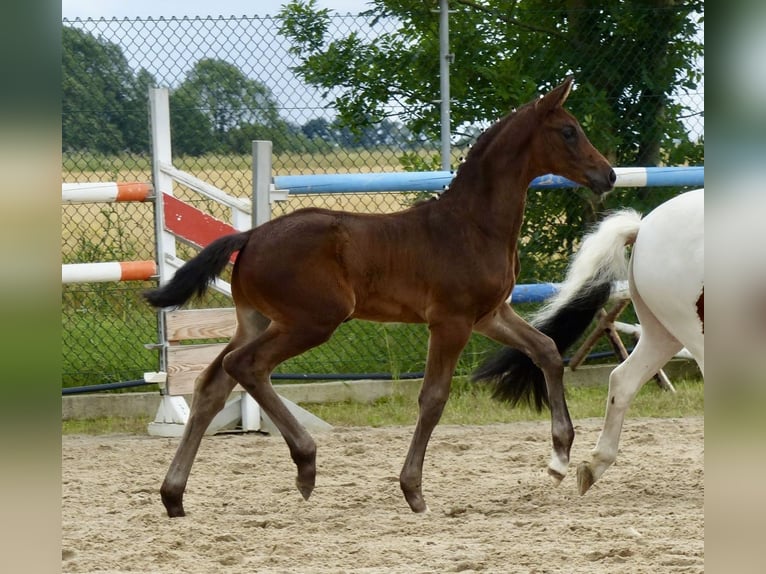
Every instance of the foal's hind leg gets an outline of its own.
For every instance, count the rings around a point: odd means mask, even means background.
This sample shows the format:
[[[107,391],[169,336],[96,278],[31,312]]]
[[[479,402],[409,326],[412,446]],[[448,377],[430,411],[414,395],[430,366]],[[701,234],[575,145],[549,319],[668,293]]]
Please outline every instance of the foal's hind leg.
[[[493,314],[485,318],[476,325],[475,330],[494,340],[523,352],[542,370],[545,378],[551,412],[552,455],[548,467],[548,473],[558,485],[568,471],[570,450],[574,439],[574,430],[565,399],[563,383],[563,361],[553,340],[530,325],[515,313],[509,304],[504,304]]]
[[[633,300],[642,328],[642,333],[635,348],[626,360],[612,371],[609,381],[609,388],[603,429],[592,453],[590,462],[584,462],[577,466],[577,475],[578,488],[581,495],[585,494],[588,490],[616,460],[620,436],[625,415],[631,402],[642,386],[683,347],[659,322],[638,297],[634,296]]]
[[[214,417],[224,406],[227,398],[236,384],[222,369],[222,358],[232,347],[231,342],[199,376],[196,382],[189,418],[185,426],[181,440],[160,490],[162,500],[169,517],[185,516],[182,500],[192,465],[204,434]]]
[[[326,341],[340,322],[341,321],[320,324],[309,322],[289,326],[274,322],[255,340],[229,353],[223,361],[224,368],[229,375],[238,381],[259,404],[280,431],[289,448],[292,459],[297,467],[296,486],[306,501],[312,492],[315,484],[316,468],[316,448],[314,440],[289,411],[271,385],[270,374],[278,364]]]
[[[407,456],[400,475],[400,485],[406,500],[412,511],[420,513],[426,511],[427,507],[422,494],[422,471],[426,448],[432,433],[440,418],[449,395],[452,376],[459,356],[471,333],[471,325],[458,321],[429,326],[430,332],[428,354],[424,379],[419,397],[419,416]]]
[[[185,516],[182,500],[192,465],[204,434],[215,415],[220,412],[236,382],[226,374],[222,366],[223,357],[238,345],[239,339],[255,335],[268,325],[269,320],[258,313],[254,313],[246,318],[240,317],[238,331],[227,346],[199,376],[196,382],[189,418],[178,448],[161,487],[161,497],[169,517]]]

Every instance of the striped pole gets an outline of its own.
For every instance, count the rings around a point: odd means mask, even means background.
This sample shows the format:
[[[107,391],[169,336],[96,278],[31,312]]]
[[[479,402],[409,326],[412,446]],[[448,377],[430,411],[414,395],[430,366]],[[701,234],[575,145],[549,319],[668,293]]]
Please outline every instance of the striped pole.
[[[77,283],[131,281],[137,280],[142,281],[151,279],[157,275],[157,266],[155,261],[137,261],[133,262],[114,262],[92,263],[68,264],[62,265],[62,284]]]
[[[275,190],[287,190],[291,194],[402,192],[407,191],[440,191],[450,184],[456,174],[448,171],[436,171],[432,172],[406,172],[342,174],[291,175],[273,177]],[[642,187],[677,186],[700,187],[704,186],[704,166],[693,166],[689,167],[618,167],[613,169],[617,176],[615,187]],[[549,174],[534,179],[529,187],[538,189],[582,187],[578,184],[558,175]]]
[[[153,188],[151,184],[138,182],[101,182],[97,183],[62,183],[62,202],[72,204],[76,203],[113,202],[139,202],[148,201],[153,198]]]

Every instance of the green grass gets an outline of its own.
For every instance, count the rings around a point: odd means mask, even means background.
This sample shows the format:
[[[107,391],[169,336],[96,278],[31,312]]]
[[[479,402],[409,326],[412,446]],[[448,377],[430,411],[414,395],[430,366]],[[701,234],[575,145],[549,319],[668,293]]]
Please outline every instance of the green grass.
[[[347,402],[302,405],[308,410],[334,426],[341,427],[376,427],[413,425],[417,418],[417,398],[410,394],[395,394],[369,403]],[[478,425],[536,420],[549,420],[550,414],[546,411],[538,413],[526,407],[512,408],[493,399],[487,387],[472,385],[463,378],[454,380],[451,396],[441,420],[441,424],[463,424]],[[633,402],[627,417],[673,418],[692,416],[702,416],[704,412],[704,389],[702,380],[683,380],[674,382],[677,393],[673,394],[662,390],[651,382],[643,388]],[[109,434],[116,433],[145,434],[150,417],[126,418],[113,417],[109,418],[62,421],[62,434]],[[606,386],[581,386],[567,389],[567,400],[573,420],[603,416],[607,390]]]
[[[69,387],[141,379],[144,372],[157,369],[158,363],[157,351],[147,349],[143,346],[157,340],[156,313],[139,299],[139,290],[147,287],[143,284],[127,287],[105,283],[89,285],[89,289],[76,290],[71,286],[62,286],[62,387]]]
[[[550,420],[549,411],[538,413],[526,406],[511,408],[506,404],[494,400],[486,387],[473,385],[459,378],[453,384],[453,389],[441,420],[441,424],[488,424],[535,420]],[[309,405],[304,406],[319,417],[336,426],[389,426],[414,424],[417,418],[417,401],[415,397],[392,395],[368,404],[350,402]],[[628,413],[632,417],[646,417],[665,418],[703,415],[704,411],[704,394],[702,382],[690,380],[674,382],[676,394],[664,391],[652,383],[648,383],[634,400]],[[603,417],[607,392],[606,386],[580,386],[567,389],[567,401],[572,419]]]

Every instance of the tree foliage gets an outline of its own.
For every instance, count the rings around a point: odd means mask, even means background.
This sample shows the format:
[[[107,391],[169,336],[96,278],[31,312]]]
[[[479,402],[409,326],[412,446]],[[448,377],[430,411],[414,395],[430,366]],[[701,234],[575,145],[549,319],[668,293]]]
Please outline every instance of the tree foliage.
[[[62,33],[62,139],[65,150],[87,150],[110,154],[125,151],[142,151],[148,149],[148,132],[146,128],[147,107],[146,90],[153,82],[151,75],[143,69],[135,77],[120,47],[76,28],[64,27]]]
[[[692,136],[682,118],[691,112],[673,95],[680,90],[696,91],[703,75],[698,65],[704,50],[697,30],[703,14],[702,0],[679,3],[674,0],[569,0],[556,4],[541,0],[450,0],[449,31],[453,60],[450,67],[451,114],[452,126],[467,126],[467,130],[452,129],[463,145],[476,136],[476,126],[489,123],[558,84],[568,74],[575,74],[576,86],[566,105],[578,117],[594,145],[618,166],[648,166],[705,162],[703,139]],[[316,0],[293,0],[280,12],[281,32],[292,40],[292,51],[300,60],[294,71],[307,82],[333,95],[341,123],[359,129],[394,115],[401,117],[412,132],[427,134],[435,141],[439,130],[439,51],[438,0],[371,0],[366,15],[373,30],[380,19],[395,19],[399,24],[395,31],[381,32],[366,40],[354,30],[344,37],[330,36],[331,13],[318,7]],[[566,264],[560,253],[572,250],[589,225],[608,209],[628,204],[645,211],[675,193],[677,189],[632,192],[628,197],[616,191],[605,199],[580,188],[568,193],[530,192],[527,203],[525,237],[536,245],[538,261],[524,261],[521,281],[559,280]],[[422,161],[413,162],[406,154],[402,164],[421,169]]]
[[[280,117],[277,103],[268,87],[247,77],[237,66],[223,60],[204,58],[195,63],[179,86],[171,91],[170,100],[173,149],[175,155],[199,156],[209,153],[250,154],[252,139],[271,139],[275,153],[325,150],[332,146],[329,140],[306,135],[300,127],[291,124]],[[148,88],[156,85],[156,79],[143,68],[134,75],[120,47],[74,27],[64,27],[62,51],[63,81],[63,96],[62,138],[64,151],[86,151],[109,155],[123,152],[144,153],[149,152]]]
[[[544,0],[451,0],[450,5],[450,50],[455,54],[450,70],[452,124],[472,125],[499,117],[574,73],[578,88],[568,103],[600,149],[619,165],[655,165],[668,158],[661,156],[671,140],[688,139],[683,123],[684,107],[672,99],[676,88],[695,90],[702,76],[694,64],[702,54],[702,46],[695,36],[703,6],[701,0],[680,4],[673,0],[605,1],[571,0],[555,6]],[[439,127],[439,40],[437,0],[373,0],[367,15],[372,26],[380,18],[394,18],[401,24],[395,32],[381,33],[367,41],[354,30],[342,38],[329,39],[330,11],[318,8],[315,0],[294,0],[281,11],[281,32],[292,40],[292,52],[303,60],[294,70],[309,83],[327,91],[342,89],[334,99],[341,119],[348,126],[370,125],[394,113],[401,116],[412,131],[436,137]],[[676,163],[696,158],[673,158]]]

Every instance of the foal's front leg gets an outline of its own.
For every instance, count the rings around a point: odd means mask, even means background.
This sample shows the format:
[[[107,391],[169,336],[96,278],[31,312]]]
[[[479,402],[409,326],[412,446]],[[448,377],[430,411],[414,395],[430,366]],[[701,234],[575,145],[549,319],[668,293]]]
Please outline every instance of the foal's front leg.
[[[563,361],[552,339],[530,325],[515,313],[509,304],[504,304],[494,313],[488,316],[478,323],[474,330],[500,343],[519,350],[528,355],[544,374],[550,403],[551,417],[552,454],[547,471],[557,484],[561,482],[568,471],[570,452],[574,437],[574,431],[564,395],[563,378]]]
[[[459,356],[472,332],[470,324],[453,321],[448,323],[435,324],[429,325],[430,333],[428,353],[424,379],[419,398],[419,415],[407,456],[400,475],[400,485],[406,500],[413,512],[421,513],[428,510],[422,492],[422,472],[425,452],[432,433],[440,418],[449,395],[452,376]]]

